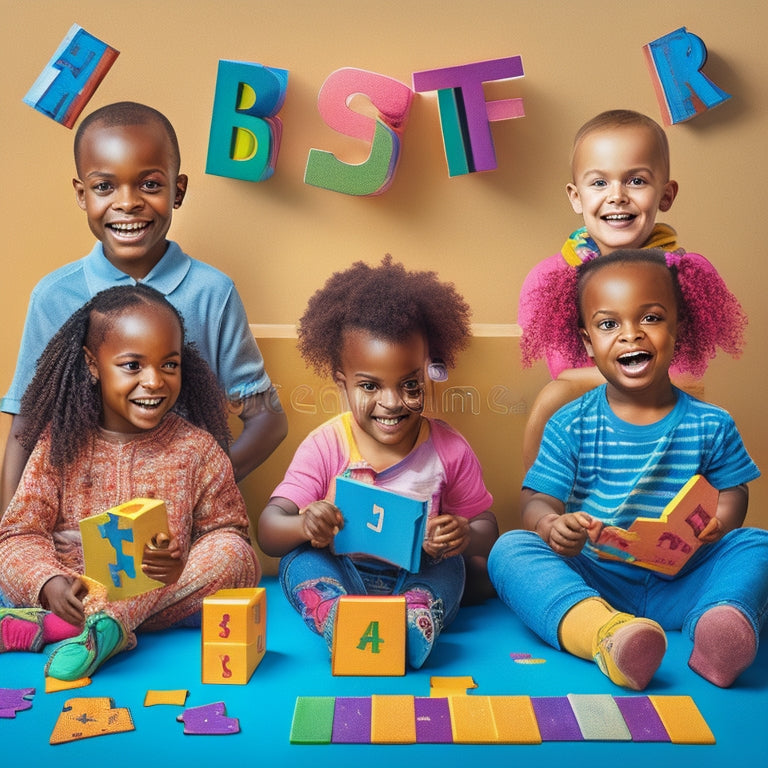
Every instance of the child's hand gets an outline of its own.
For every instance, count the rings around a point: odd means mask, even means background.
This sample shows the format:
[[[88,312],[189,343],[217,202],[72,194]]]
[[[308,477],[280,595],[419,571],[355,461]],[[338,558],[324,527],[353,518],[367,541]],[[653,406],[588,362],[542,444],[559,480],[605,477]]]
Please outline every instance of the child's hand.
[[[594,527],[594,520],[584,512],[562,514],[551,520],[548,535],[544,539],[556,553],[568,557],[572,557],[580,553],[588,536],[590,529]]]
[[[300,511],[303,522],[304,535],[314,548],[324,548],[330,546],[336,533],[343,527],[343,517],[339,509],[328,501],[323,500],[310,503]]]
[[[185,565],[178,539],[171,537],[164,533],[158,533],[152,538],[152,543],[145,546],[142,559],[142,572],[147,576],[168,585],[176,583],[180,577]]]
[[[723,523],[716,517],[712,517],[697,538],[704,543],[712,543],[718,541],[724,535],[725,531]]]
[[[41,604],[60,618],[69,623],[78,626],[83,626],[85,618],[81,598],[87,593],[87,589],[83,582],[78,578],[71,579],[61,575],[52,577],[44,585],[41,591]]]
[[[443,514],[429,519],[427,523],[427,534],[423,546],[424,551],[433,558],[442,559],[460,554],[466,549],[470,542],[470,527],[469,520],[463,517],[447,514]]]

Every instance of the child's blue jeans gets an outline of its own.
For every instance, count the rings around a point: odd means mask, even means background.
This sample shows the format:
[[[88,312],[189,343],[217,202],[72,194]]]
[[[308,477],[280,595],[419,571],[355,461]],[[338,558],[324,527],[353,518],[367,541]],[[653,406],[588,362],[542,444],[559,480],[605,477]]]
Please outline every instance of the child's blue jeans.
[[[692,638],[697,621],[705,611],[718,605],[730,604],[746,616],[759,636],[768,608],[768,531],[752,528],[740,528],[731,532],[715,543],[701,547],[676,577],[667,577],[646,569],[614,561],[596,561],[582,553],[574,557],[564,557],[557,554],[535,533],[522,530],[511,531],[499,537],[491,552],[488,563],[489,575],[501,600],[514,611],[527,626],[553,647],[559,648],[558,629],[565,614],[580,601],[592,597],[601,597],[617,610],[653,619],[666,629],[684,631]]]
[[[322,628],[317,622],[318,611],[314,610],[309,615],[307,609],[316,607],[318,603],[327,602],[329,608],[336,598],[343,595],[391,594],[400,595],[412,590],[426,589],[443,604],[442,627],[447,626],[457,614],[465,583],[465,568],[462,556],[449,557],[444,560],[434,560],[423,553],[420,571],[415,574],[396,567],[385,567],[372,563],[358,567],[348,556],[332,554],[328,548],[317,549],[305,544],[288,553],[280,561],[279,580],[284,593],[291,604],[302,616],[311,630],[322,634]],[[311,601],[317,601],[314,606],[307,604]]]

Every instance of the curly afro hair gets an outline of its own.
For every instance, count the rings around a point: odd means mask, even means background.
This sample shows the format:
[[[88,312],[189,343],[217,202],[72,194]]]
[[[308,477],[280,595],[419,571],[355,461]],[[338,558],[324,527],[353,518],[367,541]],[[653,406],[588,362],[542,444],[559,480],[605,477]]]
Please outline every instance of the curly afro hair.
[[[415,332],[423,333],[428,345],[430,359],[442,361],[446,367],[454,367],[457,352],[467,346],[470,335],[470,307],[451,283],[441,282],[434,271],[409,271],[387,254],[379,266],[372,267],[359,260],[346,270],[334,273],[310,299],[298,327],[298,348],[303,358],[320,374],[331,374],[340,368],[344,333],[349,330],[364,330],[380,338],[396,342],[402,341]]]
[[[701,377],[719,348],[736,358],[742,353],[747,318],[738,300],[728,289],[718,272],[703,256],[693,253],[666,253],[659,249],[624,249],[591,259],[577,268],[556,270],[543,281],[532,301],[532,321],[521,340],[521,353],[524,366],[529,367],[536,360],[556,351],[563,355],[574,368],[590,365],[579,331],[582,325],[579,308],[581,292],[586,280],[603,268],[616,263],[647,263],[658,264],[670,270],[678,297],[678,328],[672,367],[675,371]]]
[[[182,317],[160,292],[142,284],[109,288],[97,294],[70,317],[48,343],[37,364],[36,372],[22,399],[20,413],[24,420],[24,428],[17,438],[26,451],[31,451],[44,430],[50,425],[51,437],[51,464],[60,469],[73,461],[88,444],[99,423],[102,403],[100,386],[92,381],[83,349],[86,344],[95,352],[109,333],[115,318],[145,306],[159,306],[168,310],[178,321],[184,338],[184,325]],[[172,410],[197,426],[210,432],[223,448],[227,449],[230,437],[225,396],[211,370],[192,343],[185,343],[182,349],[181,362],[182,378],[180,394]]]

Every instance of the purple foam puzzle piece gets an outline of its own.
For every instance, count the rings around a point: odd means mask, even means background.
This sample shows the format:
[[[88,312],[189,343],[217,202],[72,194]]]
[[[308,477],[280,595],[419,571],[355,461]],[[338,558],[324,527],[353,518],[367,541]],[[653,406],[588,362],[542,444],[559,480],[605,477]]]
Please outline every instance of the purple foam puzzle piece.
[[[184,722],[184,733],[190,735],[223,735],[234,734],[240,732],[239,719],[227,717],[224,701],[201,706],[185,709],[183,713],[177,716],[177,721]]]
[[[453,735],[450,714],[450,710],[447,698],[427,697],[414,697],[414,708],[416,724],[416,743],[453,743]]]
[[[372,703],[370,697],[336,697],[334,711],[332,737],[332,743],[371,743],[371,711]]]
[[[18,689],[10,688],[0,688],[0,718],[10,719],[15,718],[17,712],[32,708],[32,703],[31,698],[35,693],[35,688],[22,688]]]
[[[670,738],[653,704],[647,696],[621,696],[614,699],[629,729],[633,741],[642,742],[669,742]]]
[[[571,705],[566,697],[532,697],[531,699],[541,735],[542,741],[582,741],[583,737]]]

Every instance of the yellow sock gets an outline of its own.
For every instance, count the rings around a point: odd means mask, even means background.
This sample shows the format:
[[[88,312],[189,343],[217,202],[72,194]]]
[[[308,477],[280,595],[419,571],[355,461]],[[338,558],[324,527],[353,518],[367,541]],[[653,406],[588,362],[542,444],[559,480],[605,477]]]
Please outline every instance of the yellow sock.
[[[558,633],[561,647],[568,652],[580,658],[592,660],[594,655],[593,648],[594,641],[599,631],[616,612],[606,601],[598,597],[591,597],[583,600],[571,608],[562,619]]]

